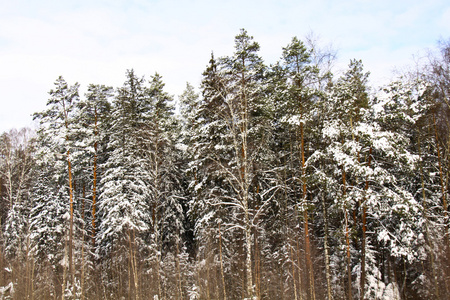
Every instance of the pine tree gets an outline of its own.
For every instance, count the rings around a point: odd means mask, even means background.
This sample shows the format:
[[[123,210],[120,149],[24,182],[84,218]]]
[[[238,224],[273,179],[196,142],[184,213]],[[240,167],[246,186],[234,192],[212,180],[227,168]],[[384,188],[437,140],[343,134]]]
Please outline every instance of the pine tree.
[[[65,80],[60,76],[55,82],[55,88],[49,92],[50,97],[47,103],[47,110],[35,114],[34,118],[40,120],[40,128],[38,131],[39,139],[41,139],[41,155],[44,156],[50,151],[66,156],[65,163],[67,168],[62,164],[61,157],[57,157],[52,161],[60,162],[55,166],[55,171],[66,178],[67,182],[69,197],[68,241],[67,245],[68,249],[68,281],[71,290],[73,288],[75,279],[75,274],[73,254],[74,243],[74,190],[73,181],[72,158],[75,151],[73,145],[72,132],[73,126],[72,119],[75,105],[78,100],[78,94],[79,84],[69,86]]]
[[[113,106],[111,127],[109,132],[108,157],[101,167],[105,170],[100,182],[101,186],[98,206],[100,219],[96,240],[98,254],[102,257],[120,257],[119,261],[126,261],[128,265],[127,278],[123,278],[122,281],[128,280],[128,294],[136,299],[140,298],[139,282],[138,249],[143,243],[142,237],[149,229],[151,219],[149,202],[150,191],[147,181],[148,174],[137,148],[137,137],[136,133],[139,129],[139,123],[146,112],[143,107],[144,101],[144,92],[143,79],[138,78],[132,70],[127,72],[127,78],[123,87],[118,90]],[[125,287],[118,285],[116,293]]]
[[[164,91],[164,84],[160,75],[156,73],[149,82],[146,92],[151,108],[141,132],[141,142],[145,154],[143,158],[148,174],[147,179],[152,190],[149,200],[152,217],[152,233],[148,240],[151,245],[149,261],[155,268],[155,274],[158,288],[157,293],[161,298],[164,284],[160,275],[164,256],[171,253],[175,259],[180,259],[174,254],[184,248],[181,238],[184,234],[184,220],[185,212],[183,207],[184,193],[181,180],[180,167],[180,150],[177,149],[176,144],[179,134],[179,127],[173,115],[172,97]],[[181,293],[179,286],[177,290]],[[179,265],[179,260],[175,263]]]
[[[255,290],[253,268],[253,244],[254,224],[264,205],[259,195],[263,194],[259,175],[264,174],[263,158],[266,153],[265,143],[270,133],[267,129],[269,124],[264,105],[263,83],[265,66],[257,53],[259,45],[242,29],[240,33],[235,39],[235,52],[233,56],[221,58],[218,64],[213,58],[204,74],[203,87],[203,103],[199,109],[201,126],[200,127],[201,135],[205,135],[204,142],[199,139],[197,165],[206,168],[211,168],[210,176],[214,176],[215,187],[210,192],[208,205],[223,205],[226,212],[225,217],[225,224],[242,230],[245,262],[245,296],[251,298],[255,296]],[[200,178],[196,186],[200,188],[204,178]]]

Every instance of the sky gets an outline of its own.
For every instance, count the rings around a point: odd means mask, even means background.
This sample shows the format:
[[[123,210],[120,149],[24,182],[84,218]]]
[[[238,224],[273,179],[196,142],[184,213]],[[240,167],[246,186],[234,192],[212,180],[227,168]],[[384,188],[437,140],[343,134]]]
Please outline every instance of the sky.
[[[413,64],[415,58],[422,56],[429,49],[436,48],[438,41],[450,39],[450,2],[446,0],[376,0],[307,1],[303,0],[229,0],[225,1],[205,0],[27,0],[0,0],[0,132],[25,126],[34,127],[31,115],[44,109],[54,82],[61,74],[69,84],[80,83],[82,97],[89,83],[120,87],[125,80],[126,69],[134,69],[136,74],[148,78],[156,72],[162,75],[166,90],[177,99],[189,82],[197,88],[212,51],[216,57],[233,55],[234,39],[242,27],[261,45],[260,55],[269,66],[280,59],[282,50],[295,35],[302,40],[307,36],[313,34],[321,47],[331,47],[337,52],[336,71],[343,70],[351,59],[362,59],[366,71],[370,71],[373,84],[380,85],[389,80],[394,69]]]

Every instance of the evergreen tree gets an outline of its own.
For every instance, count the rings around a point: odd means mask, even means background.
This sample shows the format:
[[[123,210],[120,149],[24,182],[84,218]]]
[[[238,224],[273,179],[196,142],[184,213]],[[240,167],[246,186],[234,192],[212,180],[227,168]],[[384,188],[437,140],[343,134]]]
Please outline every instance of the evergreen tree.
[[[50,97],[47,103],[47,109],[42,112],[34,114],[34,118],[39,120],[40,126],[38,131],[39,147],[38,153],[43,163],[50,164],[54,164],[54,169],[57,185],[54,190],[66,188],[69,196],[68,205],[69,222],[67,236],[68,276],[63,278],[64,291],[67,279],[68,294],[73,292],[75,282],[74,253],[74,246],[76,243],[74,237],[74,230],[75,221],[81,221],[74,216],[74,187],[72,163],[76,150],[72,136],[73,132],[73,120],[74,108],[79,99],[78,94],[79,84],[69,86],[65,80],[60,76],[55,82],[55,88],[49,92]]]
[[[108,157],[101,168],[105,170],[100,182],[101,186],[98,207],[101,220],[98,229],[98,233],[96,237],[98,246],[98,255],[109,258],[106,262],[111,263],[110,259],[114,257],[117,263],[127,262],[128,267],[127,274],[128,278],[123,278],[123,282],[128,282],[128,287],[122,286],[116,286],[116,292],[126,288],[128,295],[139,299],[140,295],[139,278],[139,249],[143,244],[143,236],[149,229],[151,218],[148,200],[150,196],[150,189],[147,183],[148,174],[137,146],[137,134],[141,120],[146,112],[145,107],[143,79],[138,78],[132,70],[127,72],[127,78],[123,87],[119,89],[113,104],[111,128],[109,132]]]

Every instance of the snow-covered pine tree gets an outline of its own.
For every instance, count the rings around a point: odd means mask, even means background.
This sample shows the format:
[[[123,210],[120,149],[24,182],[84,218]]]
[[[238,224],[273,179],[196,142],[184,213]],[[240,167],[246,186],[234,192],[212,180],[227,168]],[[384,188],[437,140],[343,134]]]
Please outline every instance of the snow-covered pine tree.
[[[98,193],[98,185],[101,172],[98,165],[105,161],[106,132],[108,127],[110,108],[111,105],[110,100],[113,95],[113,88],[102,85],[98,85],[90,84],[84,99],[81,99],[77,104],[77,109],[74,118],[74,129],[73,138],[77,150],[74,160],[74,177],[76,181],[76,187],[75,191],[80,199],[76,208],[79,212],[83,222],[79,250],[81,252],[79,264],[81,294],[81,298],[84,299],[93,293],[98,292],[98,287],[89,283],[99,276],[98,270],[94,255],[95,251],[96,222],[96,216]]]
[[[72,165],[73,157],[77,150],[72,139],[73,129],[73,116],[75,106],[79,99],[78,94],[79,85],[77,83],[70,87],[61,76],[55,82],[55,88],[49,92],[50,97],[47,103],[47,109],[39,113],[34,113],[34,119],[38,119],[40,123],[38,134],[39,146],[38,153],[43,162],[50,165],[53,165],[54,177],[58,178],[57,184],[64,184],[64,179],[66,184],[59,187],[57,189],[67,188],[69,199],[67,236],[68,242],[66,243],[67,249],[68,263],[67,267],[68,271],[63,284],[65,290],[67,286],[67,293],[72,294],[75,292],[74,287],[75,282],[74,253],[74,246],[76,243],[74,238],[75,224],[77,231],[81,228],[80,223],[79,215],[74,209],[75,202],[74,195],[74,183]]]
[[[37,175],[37,182],[33,191],[32,198],[32,207],[30,221],[31,242],[33,254],[36,259],[36,276],[34,280],[34,294],[36,298],[62,298],[67,280],[68,259],[67,234],[69,228],[70,214],[69,196],[64,178],[55,174],[50,166],[40,162],[38,163],[39,171]]]
[[[211,205],[219,201],[218,197],[227,193],[223,186],[218,171],[218,167],[211,159],[215,152],[214,148],[219,142],[226,131],[226,127],[217,115],[224,108],[223,83],[223,77],[219,75],[217,61],[212,53],[209,64],[203,74],[202,87],[202,97],[186,94],[183,98],[182,112],[185,120],[183,135],[186,136],[187,153],[189,161],[187,168],[189,199],[189,218],[194,226],[196,265],[196,282],[192,289],[200,297],[220,297],[227,298],[227,285],[224,272],[220,272],[220,261],[223,271],[226,251],[216,260],[216,255],[221,253],[216,238],[219,234],[217,223],[224,223],[225,210],[221,207]],[[220,286],[217,290],[214,286]],[[216,274],[220,274],[217,279]]]
[[[290,178],[297,179],[293,182],[289,182],[292,191],[298,191],[290,194],[294,197],[293,202],[295,206],[293,209],[294,215],[298,222],[303,222],[304,248],[306,267],[306,277],[304,278],[307,283],[297,292],[302,293],[302,289],[306,289],[311,299],[315,299],[315,288],[314,271],[312,263],[308,215],[311,205],[308,200],[306,162],[307,156],[306,149],[306,145],[311,139],[307,137],[313,113],[314,99],[317,93],[315,85],[319,80],[319,69],[311,62],[311,49],[307,49],[303,42],[294,37],[289,45],[283,49],[282,58],[282,68],[284,69],[285,83],[281,97],[283,102],[279,108],[283,115],[281,120],[286,128],[285,131],[291,134],[288,140],[292,150],[289,154],[289,158],[286,165]],[[299,269],[298,273],[300,277],[302,273]],[[299,285],[301,281],[299,278]]]
[[[151,187],[151,194],[149,200],[152,218],[152,224],[151,233],[147,238],[149,256],[147,257],[150,267],[154,271],[152,274],[155,284],[150,291],[153,295],[172,297],[180,297],[184,292],[180,285],[181,275],[181,265],[180,260],[185,249],[182,239],[184,235],[184,218],[186,209],[181,171],[182,149],[176,146],[180,133],[180,127],[173,114],[174,110],[171,96],[164,89],[164,84],[160,75],[156,73],[151,79],[145,93],[151,108],[147,115],[140,134],[140,144],[142,148],[144,161],[148,174],[148,183]],[[167,276],[160,277],[164,270],[163,262],[173,263],[177,266],[178,278],[175,290],[166,288],[170,281]],[[170,262],[170,257],[176,261]]]
[[[268,141],[270,133],[264,94],[264,75],[265,67],[261,59],[257,54],[260,46],[242,29],[235,39],[235,52],[233,56],[221,58],[217,63],[213,57],[204,75],[202,86],[203,98],[199,110],[199,135],[195,144],[196,159],[192,166],[203,170],[197,172],[196,186],[199,191],[206,191],[205,197],[206,201],[204,208],[215,206],[222,206],[223,230],[232,231],[236,242],[236,248],[245,262],[242,277],[231,278],[237,280],[231,293],[237,293],[239,285],[243,289],[240,294],[250,298],[255,296],[255,279],[253,269],[253,237],[257,220],[270,197],[263,183],[264,169],[263,161],[268,153]],[[203,211],[199,221],[208,216],[212,218],[213,215]],[[203,184],[213,182],[214,186],[208,190]],[[211,172],[204,172],[207,168]],[[211,180],[204,180],[209,176]]]
[[[102,85],[90,84],[84,100],[83,98],[77,105],[79,110],[77,121],[77,127],[79,130],[77,138],[78,144],[77,146],[83,149],[82,179],[88,191],[86,197],[92,200],[89,211],[90,221],[90,229],[93,245],[95,245],[96,225],[96,210],[98,195],[98,187],[100,171],[98,165],[104,162],[106,158],[104,151],[106,147],[108,126],[110,121],[111,99],[113,96],[113,88]]]
[[[336,245],[332,258],[335,265],[347,269],[347,293],[349,297],[357,289],[360,298],[383,299],[383,294],[389,289],[398,291],[395,281],[388,281],[381,277],[379,265],[375,258],[380,254],[374,249],[380,249],[380,236],[393,236],[397,225],[410,235],[418,219],[414,219],[419,207],[412,194],[404,183],[404,178],[398,174],[411,174],[417,157],[408,152],[408,139],[402,135],[381,126],[378,115],[379,109],[364,89],[364,75],[361,62],[353,61],[348,72],[333,86],[327,102],[329,109],[322,131],[323,139],[328,142],[325,150],[317,149],[308,163],[321,162],[317,171],[317,179],[326,183],[328,193],[337,200],[330,208],[334,215],[339,215],[338,210],[342,211],[339,222],[331,225],[342,229],[341,243]],[[340,256],[346,256],[345,263]],[[359,282],[358,289],[353,282]],[[343,272],[335,269],[334,272]],[[336,289],[337,294],[342,293]]]
[[[103,275],[108,284],[107,291],[118,297],[125,295],[136,299],[140,299],[140,256],[139,249],[144,245],[143,236],[148,232],[151,222],[151,211],[148,200],[151,194],[148,182],[148,174],[138,144],[138,134],[143,116],[151,110],[146,103],[144,89],[144,79],[136,76],[133,70],[129,70],[126,74],[127,78],[123,86],[117,90],[117,94],[113,102],[111,126],[107,133],[109,137],[107,159],[100,167],[105,171],[100,182],[100,191],[98,207],[99,224],[96,236],[97,254],[103,259],[104,271]]]
[[[430,84],[424,78],[415,76],[404,76],[386,86],[378,97],[377,121],[383,129],[388,130],[402,137],[406,142],[408,152],[413,153],[417,158],[417,164],[414,172],[408,172],[404,168],[394,167],[390,170],[395,175],[398,181],[397,185],[402,187],[412,194],[420,209],[412,210],[406,205],[399,216],[398,211],[393,210],[394,215],[387,218],[384,226],[390,230],[391,235],[382,234],[380,240],[381,246],[386,248],[385,252],[390,253],[389,262],[395,272],[402,274],[397,283],[402,293],[413,296],[441,298],[446,286],[439,278],[439,264],[440,244],[442,233],[438,231],[442,224],[440,208],[442,203],[442,186],[440,181],[439,160],[436,149],[433,113],[436,104],[429,98]],[[410,284],[413,288],[407,290],[403,283]],[[427,261],[426,268],[418,267],[424,265],[423,261]],[[405,142],[395,147],[404,147]]]

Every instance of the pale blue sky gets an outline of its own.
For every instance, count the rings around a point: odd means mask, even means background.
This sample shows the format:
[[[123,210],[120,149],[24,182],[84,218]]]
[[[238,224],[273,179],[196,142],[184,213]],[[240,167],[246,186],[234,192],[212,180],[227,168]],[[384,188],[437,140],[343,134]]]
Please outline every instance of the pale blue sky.
[[[206,0],[164,1],[129,0],[74,0],[70,1],[56,0],[27,1],[23,0],[0,0],[0,132],[13,127],[30,126],[32,113],[43,109],[55,79],[61,74],[69,83],[79,82],[84,89],[89,83],[100,83],[115,86],[122,86],[126,69],[134,68],[138,75],[149,76],[157,72],[162,75],[168,92],[176,96],[180,94],[188,81],[197,87],[212,50],[216,56],[232,55],[234,39],[240,28],[245,28],[261,46],[260,54],[268,64],[276,62],[281,54],[281,48],[287,45],[294,35],[301,39],[311,32],[320,38],[320,43],[326,45],[331,44],[338,52],[336,71],[346,66],[351,58],[362,59],[367,71],[371,71],[373,83],[379,84],[390,78],[392,69],[413,63],[413,55],[424,55],[427,48],[434,48],[438,40],[450,38],[450,2],[446,0],[406,1],[367,0],[319,1],[284,0],[268,1],[263,0],[255,1],[237,0],[219,1]]]

